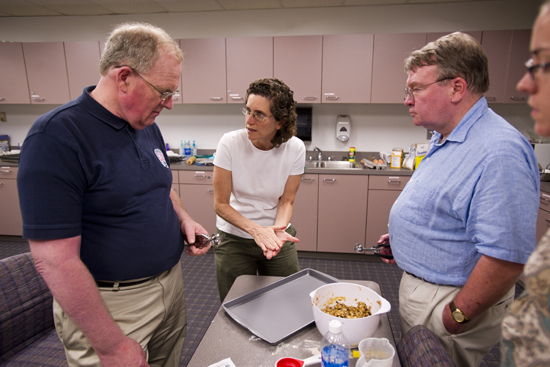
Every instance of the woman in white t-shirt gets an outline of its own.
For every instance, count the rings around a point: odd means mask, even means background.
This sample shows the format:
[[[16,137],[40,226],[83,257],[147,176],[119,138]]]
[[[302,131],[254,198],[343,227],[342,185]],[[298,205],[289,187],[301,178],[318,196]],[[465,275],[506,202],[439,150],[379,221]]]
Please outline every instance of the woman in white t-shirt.
[[[214,205],[217,216],[217,226],[222,242],[214,248],[217,280],[220,297],[223,301],[234,281],[238,276],[246,274],[255,275],[288,276],[300,270],[295,244],[299,240],[295,237],[296,231],[290,224],[295,196],[300,185],[305,163],[305,145],[296,136],[296,102],[293,97],[293,93],[281,80],[269,78],[253,82],[247,91],[246,107],[241,110],[246,117],[246,128],[224,134],[218,145],[214,162]]]

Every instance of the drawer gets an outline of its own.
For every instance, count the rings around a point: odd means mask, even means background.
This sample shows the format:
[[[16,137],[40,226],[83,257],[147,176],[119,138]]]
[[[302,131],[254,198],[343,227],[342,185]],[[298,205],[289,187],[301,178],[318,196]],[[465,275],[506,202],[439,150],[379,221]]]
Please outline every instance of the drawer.
[[[18,167],[6,166],[0,166],[0,178],[5,179],[16,179],[17,175]]]
[[[539,208],[546,211],[550,212],[550,193],[542,192],[541,190],[540,197],[540,203]]]
[[[173,179],[172,184],[178,184],[179,182],[179,175],[177,170],[173,170],[171,171],[172,173]]]
[[[380,190],[402,190],[410,179],[410,176],[387,176],[369,175],[369,189]]]
[[[213,171],[185,171],[179,170],[179,184],[213,184]]]

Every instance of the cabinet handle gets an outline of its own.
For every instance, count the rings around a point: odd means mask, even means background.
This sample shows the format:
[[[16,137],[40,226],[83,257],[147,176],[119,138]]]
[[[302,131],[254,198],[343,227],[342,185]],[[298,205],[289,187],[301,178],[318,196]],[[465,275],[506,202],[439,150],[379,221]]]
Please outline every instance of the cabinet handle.
[[[240,97],[233,96],[235,97],[231,97],[233,101],[234,100],[243,100],[243,97],[238,96]]]
[[[4,184],[5,183],[0,182],[0,186],[1,188]]]
[[[6,101],[5,100],[5,98],[0,97],[0,102]]]
[[[542,200],[547,203],[549,203],[550,201],[550,197],[548,195],[542,194],[540,198]]]
[[[215,101],[219,101],[223,99],[222,97],[211,97],[211,100]]]
[[[338,96],[326,96],[326,100],[338,100]]]
[[[208,188],[207,193],[214,193],[214,190],[213,189],[209,189]]]
[[[336,182],[336,179],[332,178],[334,179],[323,179],[324,182],[332,183]]]
[[[316,100],[316,97],[305,97],[304,100],[312,101]]]
[[[0,173],[10,173],[13,171],[9,170],[0,170]]]
[[[510,99],[514,101],[524,101],[526,100],[525,97],[523,97],[511,96]]]
[[[38,102],[43,102],[44,100],[45,99],[39,96],[41,95],[33,94],[32,93],[31,97],[33,101]]]
[[[209,180],[210,176],[205,175],[207,174],[199,175],[195,174],[195,176],[193,177],[198,178],[208,178]]]
[[[487,101],[496,101],[496,97],[486,96],[485,97]]]
[[[300,179],[303,181],[307,181],[311,183],[315,182],[314,181],[314,179],[310,178],[304,178]]]
[[[395,183],[400,184],[401,182],[400,178],[398,177],[389,177],[388,182],[390,184]]]

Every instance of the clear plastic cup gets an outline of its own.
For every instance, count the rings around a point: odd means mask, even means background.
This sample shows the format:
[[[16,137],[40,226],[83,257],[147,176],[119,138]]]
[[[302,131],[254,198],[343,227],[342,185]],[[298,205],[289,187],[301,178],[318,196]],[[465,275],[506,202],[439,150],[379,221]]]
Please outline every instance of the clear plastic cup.
[[[387,338],[368,338],[361,340],[358,346],[360,357],[355,367],[391,367],[393,363],[393,359],[395,355],[395,350]]]

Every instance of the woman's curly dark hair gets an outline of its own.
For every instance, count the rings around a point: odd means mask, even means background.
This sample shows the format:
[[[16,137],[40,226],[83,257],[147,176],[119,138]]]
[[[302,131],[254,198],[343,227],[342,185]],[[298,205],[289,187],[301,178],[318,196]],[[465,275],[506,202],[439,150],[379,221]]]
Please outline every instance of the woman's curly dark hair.
[[[272,140],[271,143],[276,147],[289,140],[292,136],[296,135],[297,129],[296,122],[297,118],[296,107],[297,102],[293,98],[293,91],[282,81],[276,78],[267,78],[253,81],[248,88],[245,105],[250,95],[254,94],[265,98],[270,101],[270,111],[276,120],[282,124],[281,128],[277,130],[276,134]]]

